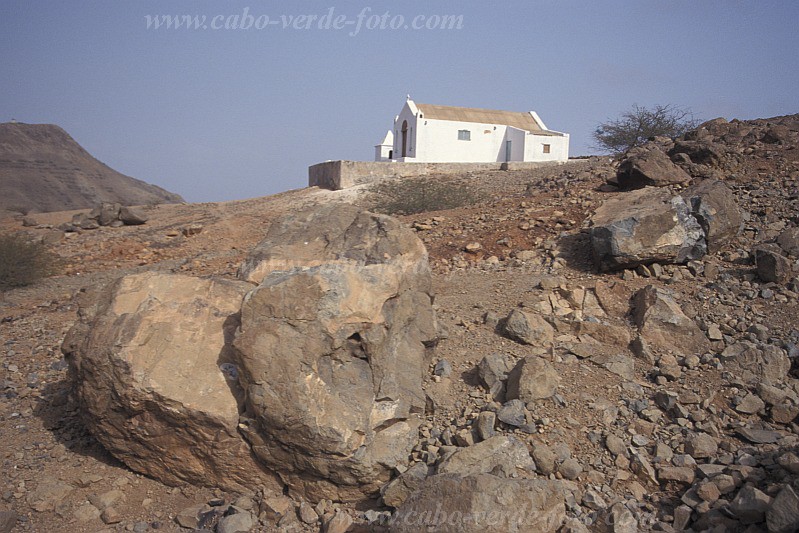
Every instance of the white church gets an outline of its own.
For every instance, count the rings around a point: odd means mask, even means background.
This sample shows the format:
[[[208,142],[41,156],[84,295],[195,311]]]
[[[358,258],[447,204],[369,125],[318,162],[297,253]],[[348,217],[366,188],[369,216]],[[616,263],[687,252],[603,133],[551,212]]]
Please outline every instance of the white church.
[[[476,163],[521,161],[528,162],[563,161],[568,160],[569,134],[550,130],[535,112],[517,112],[423,104],[416,104],[409,95],[400,113],[395,117],[393,129],[388,131],[383,141],[375,147],[375,161],[418,162],[453,162]]]

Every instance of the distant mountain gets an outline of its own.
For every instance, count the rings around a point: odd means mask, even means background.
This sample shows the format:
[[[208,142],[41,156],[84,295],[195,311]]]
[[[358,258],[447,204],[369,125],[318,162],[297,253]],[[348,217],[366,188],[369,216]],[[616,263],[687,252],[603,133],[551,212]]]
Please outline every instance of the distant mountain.
[[[125,205],[136,205],[183,202],[181,196],[144,182],[119,173],[96,159],[75,141],[68,133],[57,125],[12,123],[0,123],[0,211],[23,212],[42,212],[89,208],[101,202],[115,202]]]

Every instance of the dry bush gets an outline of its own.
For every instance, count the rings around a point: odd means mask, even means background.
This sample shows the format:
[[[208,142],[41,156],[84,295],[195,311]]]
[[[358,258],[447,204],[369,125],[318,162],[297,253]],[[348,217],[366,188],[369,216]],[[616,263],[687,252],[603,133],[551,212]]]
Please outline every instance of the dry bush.
[[[57,271],[59,263],[59,257],[48,249],[44,243],[32,240],[20,233],[0,235],[0,290],[30,285],[45,277],[52,275]]]
[[[391,215],[406,215],[451,209],[473,204],[480,200],[475,191],[461,183],[436,179],[406,179],[399,178],[383,180],[373,187],[370,196],[370,209],[376,212]]]

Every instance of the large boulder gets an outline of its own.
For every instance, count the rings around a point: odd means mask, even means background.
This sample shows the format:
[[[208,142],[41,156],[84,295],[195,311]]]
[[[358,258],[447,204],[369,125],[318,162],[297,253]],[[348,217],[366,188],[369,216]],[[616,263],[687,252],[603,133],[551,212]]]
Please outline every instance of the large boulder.
[[[715,252],[736,237],[742,231],[744,224],[743,215],[735,200],[733,193],[722,181],[709,179],[701,182],[685,191],[683,197],[689,205],[693,214],[698,221],[704,232],[708,251]]]
[[[376,495],[381,485],[389,480],[392,468],[406,461],[417,436],[418,416],[424,412],[425,396],[420,383],[426,367],[425,346],[435,341],[437,332],[431,293],[431,279],[426,250],[413,232],[391,217],[364,212],[353,207],[330,206],[303,211],[277,222],[241,268],[242,278],[260,283],[243,301],[240,327],[235,339],[241,381],[246,391],[247,420],[242,427],[257,456],[306,499],[357,500]]]
[[[619,165],[617,176],[617,180],[620,187],[628,189],[636,189],[648,186],[662,187],[671,185],[688,183],[692,177],[676,164],[654,143],[648,143],[642,146],[636,147],[629,150]]]
[[[397,510],[389,522],[389,530],[393,533],[415,533],[421,531],[435,531],[443,533],[520,533],[524,532],[551,533],[557,532],[565,520],[565,492],[561,482],[541,479],[502,478],[488,474],[462,476],[457,474],[440,474],[426,479],[421,488],[411,495]]]
[[[240,491],[264,486],[272,490],[282,489],[276,477],[258,464],[237,428],[244,395],[237,382],[230,341],[237,326],[241,300],[252,286],[240,281],[200,279],[174,274],[142,273],[123,277],[97,293],[91,304],[81,309],[80,320],[67,335],[62,348],[69,363],[77,398],[87,427],[112,454],[132,469],[173,485],[188,483]]]
[[[662,352],[673,351],[679,355],[702,354],[710,349],[710,342],[702,331],[693,320],[686,316],[671,294],[665,290],[649,285],[639,290],[633,297],[632,308],[633,321],[639,329],[642,338],[647,342],[648,346]]]
[[[668,190],[651,187],[645,188],[619,195],[604,202],[591,217],[592,226],[590,236],[594,260],[598,268],[603,271],[627,268],[650,263],[682,263],[702,257],[706,251],[704,231],[681,196],[672,197]]]

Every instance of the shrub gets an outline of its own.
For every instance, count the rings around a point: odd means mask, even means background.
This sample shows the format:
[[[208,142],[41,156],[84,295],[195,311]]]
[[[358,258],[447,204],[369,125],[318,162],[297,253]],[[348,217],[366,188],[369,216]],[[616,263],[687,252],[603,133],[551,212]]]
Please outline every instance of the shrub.
[[[43,278],[55,273],[59,260],[58,256],[47,249],[44,243],[31,240],[21,233],[0,235],[0,289],[5,289],[30,285]]]
[[[622,114],[620,118],[600,124],[592,134],[597,147],[615,154],[620,154],[635,146],[641,145],[651,137],[662,136],[674,138],[696,127],[699,122],[690,110],[671,105],[657,105],[650,109],[633,104],[632,109]]]
[[[406,215],[451,209],[476,203],[479,199],[473,190],[461,183],[454,181],[443,181],[439,179],[417,179],[400,178],[381,181],[372,189],[370,197],[370,209],[376,212],[391,215]]]

